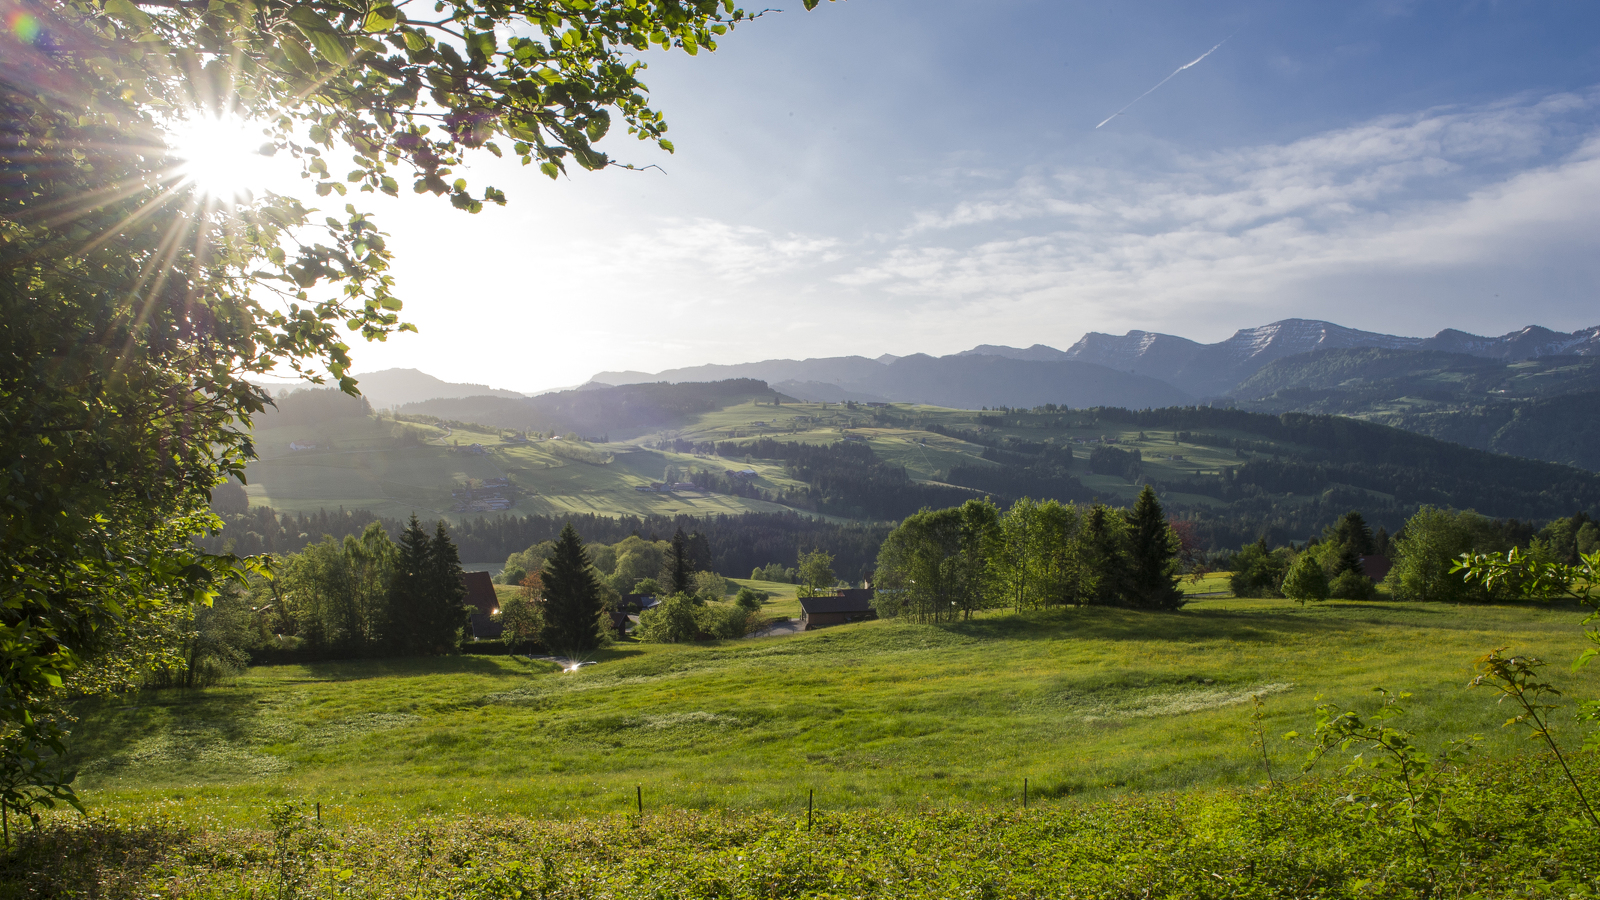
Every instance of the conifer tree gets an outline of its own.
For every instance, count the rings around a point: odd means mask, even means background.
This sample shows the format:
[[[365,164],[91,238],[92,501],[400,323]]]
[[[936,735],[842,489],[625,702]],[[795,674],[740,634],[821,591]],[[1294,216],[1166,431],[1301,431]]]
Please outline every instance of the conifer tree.
[[[554,551],[546,561],[542,575],[545,601],[545,626],[543,642],[552,651],[570,656],[575,654],[594,650],[599,646],[601,635],[600,618],[603,606],[599,587],[594,578],[587,552],[575,529],[568,522],[557,539]]]
[[[1133,606],[1155,609],[1175,609],[1183,605],[1183,595],[1177,586],[1179,578],[1177,555],[1181,545],[1170,525],[1152,487],[1146,484],[1127,518],[1128,586],[1127,599]]]
[[[676,531],[672,539],[666,562],[663,580],[667,581],[672,594],[692,592],[691,577],[693,572],[687,537],[680,526]]]
[[[1115,605],[1123,602],[1127,579],[1127,560],[1122,547],[1123,522],[1117,513],[1103,504],[1096,503],[1084,517],[1081,547],[1084,568],[1089,575],[1085,580],[1079,602],[1100,605]]]
[[[422,652],[422,623],[428,588],[428,572],[432,555],[432,542],[414,512],[400,538],[389,593],[389,611],[390,626],[387,632],[394,652],[400,655],[410,655]]]
[[[470,621],[470,612],[465,605],[466,586],[457,548],[450,536],[445,521],[439,520],[430,547],[426,572],[428,589],[423,606],[422,623],[426,630],[420,634],[423,652],[430,655],[438,655],[450,652],[459,646],[463,630]]]

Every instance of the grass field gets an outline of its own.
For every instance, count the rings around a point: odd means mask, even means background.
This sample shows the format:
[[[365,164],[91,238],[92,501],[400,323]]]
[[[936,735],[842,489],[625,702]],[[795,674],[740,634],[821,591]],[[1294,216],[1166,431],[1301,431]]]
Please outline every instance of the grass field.
[[[668,464],[684,469],[705,463],[692,455],[660,452],[628,444],[577,444],[562,440],[525,444],[504,440],[496,431],[409,425],[427,440],[423,446],[400,446],[390,435],[391,423],[368,418],[352,418],[316,426],[263,429],[255,435],[262,457],[248,465],[250,503],[288,512],[314,512],[320,509],[364,509],[402,520],[414,511],[426,518],[458,519],[484,513],[455,513],[452,491],[474,481],[507,477],[517,489],[512,513],[556,516],[562,513],[708,515],[783,510],[787,508],[759,500],[697,492],[663,494],[638,492],[636,488],[661,479]],[[778,465],[755,463],[758,485],[770,491],[795,486]],[[483,445],[486,455],[451,451],[457,446]],[[319,449],[295,451],[288,447],[292,441],[315,442]],[[607,461],[581,461],[579,455]]]
[[[1495,646],[1535,652],[1555,662],[1548,674],[1572,698],[1595,696],[1600,669],[1569,675],[1565,665],[1583,646],[1576,609],[1333,602],[1302,608],[1285,600],[1197,600],[1175,615],[1089,607],[934,626],[880,621],[773,638],[694,646],[619,645],[574,674],[506,657],[344,662],[253,669],[230,685],[199,692],[163,692],[83,704],[74,742],[84,795],[92,810],[129,813],[159,803],[174,815],[259,824],[263,808],[290,798],[320,801],[327,815],[370,822],[429,813],[518,814],[557,818],[626,810],[640,785],[651,808],[793,810],[812,788],[826,809],[1009,803],[1027,777],[1040,803],[1111,794],[1257,783],[1264,777],[1250,747],[1250,695],[1266,696],[1268,732],[1307,731],[1316,697],[1370,708],[1375,686],[1414,691],[1405,723],[1432,745],[1476,732],[1489,756],[1527,748],[1526,736],[1499,728],[1507,714],[1486,691],[1465,689],[1474,657]],[[1297,751],[1273,738],[1280,774],[1292,770]],[[1580,742],[1569,714],[1556,716],[1565,741]]]

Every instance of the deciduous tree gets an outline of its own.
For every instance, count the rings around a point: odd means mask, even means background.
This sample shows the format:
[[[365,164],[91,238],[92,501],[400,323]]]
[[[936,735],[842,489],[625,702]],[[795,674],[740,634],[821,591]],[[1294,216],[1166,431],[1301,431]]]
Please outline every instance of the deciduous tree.
[[[267,151],[294,158],[320,198],[356,192],[399,193],[402,178],[471,212],[506,199],[495,187],[472,191],[458,169],[473,150],[512,155],[554,178],[571,162],[589,170],[613,164],[595,145],[617,116],[629,134],[671,150],[663,118],[648,104],[642,62],[627,55],[653,47],[707,50],[746,13],[715,0],[522,0],[493,4],[441,0],[425,18],[388,3],[340,4],[311,0],[7,0],[0,37],[0,409],[0,516],[0,757],[37,760],[61,751],[60,687],[96,655],[124,646],[127,635],[183,604],[209,601],[223,578],[244,578],[248,565],[194,550],[191,538],[216,524],[208,510],[210,490],[253,456],[248,425],[269,399],[248,377],[270,372],[322,373],[353,393],[347,334],[378,341],[401,329],[385,237],[353,203],[322,212],[293,198],[262,193],[252,198],[207,194],[189,179],[166,138],[180,120],[236,118],[253,122]],[[63,782],[43,788],[42,802],[71,797]],[[5,793],[7,809],[26,790]]]

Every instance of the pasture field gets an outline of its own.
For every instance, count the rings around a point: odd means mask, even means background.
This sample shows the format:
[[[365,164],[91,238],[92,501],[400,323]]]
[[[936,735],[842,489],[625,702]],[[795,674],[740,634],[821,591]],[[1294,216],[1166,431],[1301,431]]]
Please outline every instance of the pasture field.
[[[362,416],[314,425],[261,429],[255,436],[262,457],[248,465],[246,490],[253,505],[268,505],[280,511],[313,513],[320,509],[367,509],[381,515],[404,520],[414,511],[425,519],[444,518],[456,521],[485,514],[455,512],[452,491],[476,482],[505,477],[516,487],[511,512],[526,515],[594,513],[605,515],[707,515],[781,511],[788,508],[764,501],[692,491],[665,494],[643,493],[635,489],[661,480],[668,465],[684,469],[705,464],[693,455],[661,452],[627,444],[591,444],[561,440],[520,443],[502,438],[502,431],[405,423],[425,441],[420,445],[403,445],[390,435],[394,422]],[[758,485],[770,491],[798,485],[783,474],[781,466],[754,462]],[[316,450],[290,450],[290,442],[316,443]],[[475,443],[488,451],[481,455],[458,450]]]
[[[1421,604],[1205,599],[1170,614],[1087,607],[927,626],[883,620],[783,637],[694,645],[619,644],[573,674],[508,657],[350,661],[253,668],[229,685],[195,692],[169,691],[83,703],[73,744],[83,795],[92,811],[123,816],[158,807],[177,819],[260,826],[265,809],[292,799],[321,802],[325,817],[369,823],[426,815],[521,815],[555,819],[626,812],[641,787],[648,809],[803,811],[808,789],[828,810],[990,806],[1013,803],[1027,777],[1035,802],[1046,806],[1128,794],[1260,784],[1265,776],[1251,743],[1251,695],[1264,696],[1268,743],[1280,776],[1293,772],[1303,752],[1277,737],[1292,729],[1309,732],[1317,697],[1370,711],[1377,686],[1414,693],[1399,724],[1417,731],[1427,747],[1476,733],[1488,759],[1531,750],[1526,735],[1499,727],[1509,713],[1485,690],[1467,690],[1474,657],[1498,646],[1551,659],[1547,673],[1571,701],[1554,717],[1560,735],[1571,747],[1582,742],[1569,705],[1600,690],[1600,668],[1569,672],[1566,665],[1585,645],[1576,608]]]

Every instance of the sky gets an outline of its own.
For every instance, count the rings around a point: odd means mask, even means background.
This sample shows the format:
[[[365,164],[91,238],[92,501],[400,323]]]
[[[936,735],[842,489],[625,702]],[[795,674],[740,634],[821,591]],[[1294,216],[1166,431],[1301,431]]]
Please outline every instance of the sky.
[[[511,203],[470,216],[431,196],[368,200],[397,255],[398,291],[420,333],[353,348],[358,371],[411,366],[442,378],[531,392],[582,383],[597,371],[860,354],[954,353],[981,343],[1068,347],[1086,332],[1162,331],[1208,342],[1285,317],[1318,318],[1365,330],[1427,336],[1447,327],[1497,335],[1535,323],[1566,332],[1600,322],[1600,3],[1349,0],[1322,3],[1023,0],[842,0],[804,12],[799,0],[776,0],[782,10],[735,29],[712,55],[645,53],[654,106],[666,112],[677,153],[671,156],[617,132],[601,145],[617,160],[660,170],[581,172],[557,181],[485,155],[468,168],[472,183],[503,188]]]

